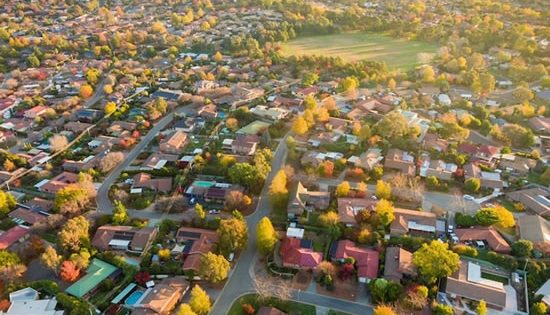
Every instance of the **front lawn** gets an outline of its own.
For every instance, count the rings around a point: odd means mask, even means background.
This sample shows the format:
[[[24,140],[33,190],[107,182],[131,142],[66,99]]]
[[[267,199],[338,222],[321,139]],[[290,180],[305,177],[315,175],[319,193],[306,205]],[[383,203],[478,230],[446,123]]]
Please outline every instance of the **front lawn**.
[[[243,296],[235,301],[229,310],[227,314],[230,315],[244,315],[242,307],[243,304],[251,304],[257,312],[262,306],[271,306],[276,308],[286,313],[298,315],[316,315],[316,310],[315,306],[296,302],[292,301],[282,301],[278,299],[274,298],[270,298],[265,301],[258,301],[256,294],[250,294]]]

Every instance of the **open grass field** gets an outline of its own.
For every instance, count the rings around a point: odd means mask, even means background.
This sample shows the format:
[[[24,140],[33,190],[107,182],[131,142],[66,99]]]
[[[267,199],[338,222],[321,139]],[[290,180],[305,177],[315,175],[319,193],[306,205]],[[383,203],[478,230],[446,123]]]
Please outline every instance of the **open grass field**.
[[[406,71],[411,69],[420,64],[427,63],[438,49],[438,45],[417,41],[409,41],[405,39],[394,38],[380,33],[344,33],[339,34],[305,37],[297,38],[288,42],[283,45],[282,49],[283,55],[321,55],[335,57],[340,57],[346,61],[369,60],[384,61],[392,69],[400,69]]]

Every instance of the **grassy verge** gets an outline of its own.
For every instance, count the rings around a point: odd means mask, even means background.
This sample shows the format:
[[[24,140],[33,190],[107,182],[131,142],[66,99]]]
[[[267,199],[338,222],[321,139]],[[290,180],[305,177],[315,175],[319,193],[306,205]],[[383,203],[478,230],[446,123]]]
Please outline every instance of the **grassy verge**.
[[[258,301],[257,294],[249,294],[244,296],[243,296],[235,301],[229,310],[227,314],[230,315],[241,315],[246,314],[243,312],[242,305],[245,304],[251,304],[257,312],[262,306],[271,306],[276,308],[286,313],[290,313],[298,315],[316,315],[316,309],[314,306],[291,301],[282,301],[275,298],[271,298],[264,301]]]

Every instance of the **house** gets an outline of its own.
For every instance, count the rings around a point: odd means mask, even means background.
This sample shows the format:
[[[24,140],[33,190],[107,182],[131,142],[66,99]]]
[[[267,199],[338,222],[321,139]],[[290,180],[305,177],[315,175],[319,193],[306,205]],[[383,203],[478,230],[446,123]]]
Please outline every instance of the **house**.
[[[518,234],[522,240],[523,239],[528,240],[532,242],[536,248],[544,253],[550,252],[550,222],[538,215],[526,215],[518,217],[516,226]]]
[[[315,167],[317,166],[326,160],[330,160],[334,161],[343,158],[344,156],[342,153],[338,152],[326,152],[322,153],[314,151],[306,151],[308,152],[304,153],[300,161],[302,165],[310,165]]]
[[[79,161],[69,160],[65,160],[62,165],[62,168],[66,171],[76,173],[78,173],[82,171],[86,171],[97,167],[99,164],[100,160],[97,156],[91,155]]]
[[[154,152],[144,161],[142,165],[143,165],[142,168],[149,169],[160,169],[164,167],[168,162],[174,163],[174,162],[178,161],[178,155],[172,154],[166,154],[158,152]]]
[[[73,173],[65,171],[51,179],[42,181],[35,186],[41,191],[51,193],[56,193],[63,188],[67,186],[78,182],[78,174]],[[39,184],[44,183],[41,185]]]
[[[171,313],[180,302],[182,298],[188,290],[190,286],[189,282],[182,276],[174,276],[163,279],[152,287],[147,289],[136,303],[130,306],[132,310],[131,315],[167,315]]]
[[[181,245],[183,245],[182,259],[184,260],[183,267],[183,271],[193,270],[195,272],[199,272],[200,260],[203,254],[214,251],[217,243],[218,243],[218,235],[215,231],[197,228],[185,227],[181,227],[176,234],[176,242]]]
[[[10,293],[9,296],[10,305],[5,313],[0,311],[0,314],[11,315],[63,315],[65,310],[56,310],[57,305],[57,301],[55,297],[48,299],[40,299],[40,293],[31,287],[27,287]]]
[[[80,110],[76,113],[78,121],[88,123],[92,123],[97,120],[103,117],[103,112],[99,110],[85,108]]]
[[[268,119],[274,121],[286,118],[289,115],[290,111],[286,109],[277,107],[269,107],[262,105],[257,105],[257,106],[251,109],[250,108],[250,112],[260,117]]]
[[[150,174],[146,173],[137,173],[133,178],[133,182],[132,186],[131,191],[137,193],[141,193],[142,189],[148,189],[152,190],[156,192],[167,193],[172,190],[172,177],[158,178],[153,179]]]
[[[25,241],[28,237],[30,232],[29,228],[18,225],[15,226],[0,234],[0,250],[5,250],[18,243]]]
[[[419,173],[421,177],[426,177],[433,176],[440,180],[449,181],[453,179],[453,174],[457,171],[458,167],[455,163],[447,163],[442,160],[431,160],[428,158],[422,162]]]
[[[384,274],[385,279],[397,282],[401,282],[402,279],[408,277],[417,277],[417,271],[416,267],[412,262],[413,254],[405,249],[398,247],[387,247],[385,255]]]
[[[287,210],[289,218],[293,218],[302,215],[304,211],[310,212],[316,209],[324,209],[328,208],[330,201],[330,192],[310,191],[302,185],[303,184],[299,181],[293,185],[290,191],[289,197],[289,201]]]
[[[390,225],[390,235],[403,235],[407,234],[424,235],[434,235],[438,230],[437,218],[434,213],[407,209],[395,208],[394,213],[395,218]]]
[[[34,198],[26,202],[24,205],[28,207],[32,210],[35,211],[48,213],[52,210],[54,205],[53,201],[36,197],[34,197]]]
[[[501,189],[505,187],[505,183],[501,179],[500,173],[492,172],[481,171],[480,167],[473,163],[469,163],[464,166],[464,176],[466,180],[473,178],[479,178],[481,187],[486,188]]]
[[[191,199],[196,199],[197,201],[201,201],[222,203],[225,201],[225,197],[232,191],[243,191],[243,188],[240,186],[222,182],[209,181],[201,180],[196,180],[190,185],[188,187],[185,192],[186,196]]]
[[[323,253],[313,251],[313,242],[309,240],[293,238],[284,238],[281,242],[279,250],[279,254],[282,260],[282,263],[284,267],[309,270],[315,269],[319,263],[323,260]]]
[[[231,144],[231,150],[233,154],[244,155],[251,156],[249,155],[254,155],[258,146],[260,142],[260,137],[256,135],[237,134],[236,138]]]
[[[74,133],[81,133],[93,126],[92,124],[75,121],[73,122],[69,122],[63,125],[63,129]]]
[[[42,222],[46,220],[48,216],[37,211],[35,211],[21,207],[19,207],[9,213],[8,216],[13,221],[19,225],[27,226],[29,227],[34,225],[34,224]]]
[[[366,283],[378,277],[379,257],[379,253],[375,250],[356,246],[355,243],[349,240],[340,240],[331,244],[330,256],[333,261],[343,262],[348,258],[354,258],[358,279],[360,283]]]
[[[315,86],[309,86],[311,87],[307,87],[299,89],[296,91],[295,95],[301,98],[304,98],[310,95],[314,95],[318,93],[319,93],[319,88]]]
[[[438,137],[438,135],[430,133],[427,133],[424,138],[422,144],[422,148],[425,150],[434,150],[438,152],[446,152],[448,148],[449,144],[447,140],[442,139]]]
[[[550,280],[548,280],[535,292],[535,296],[542,296],[542,297],[541,301],[547,305],[548,306],[550,306]]]
[[[474,158],[488,163],[492,163],[497,157],[501,150],[501,148],[489,145],[480,145],[474,154]]]
[[[128,133],[132,132],[137,129],[137,124],[132,122],[120,121],[115,121],[107,128],[107,132],[112,135],[115,136],[120,136],[124,134],[124,133]]]
[[[369,211],[373,211],[375,207],[378,202],[377,200],[360,198],[338,198],[338,211],[339,221],[344,224],[348,227],[356,226],[357,222],[355,218],[358,213],[364,210]]]
[[[537,161],[533,159],[528,158],[514,155],[510,154],[501,155],[499,166],[498,164],[499,169],[509,172],[513,174],[521,176],[525,176],[537,165]]]
[[[66,289],[65,292],[78,298],[85,298],[94,294],[102,282],[107,279],[115,280],[122,274],[122,270],[119,268],[97,258],[93,258],[86,270],[86,274]]]
[[[161,140],[159,144],[159,148],[162,153],[176,154],[180,154],[184,147],[187,139],[187,134],[182,131],[176,131],[169,136]]]
[[[414,157],[409,153],[405,151],[398,149],[390,149],[387,154],[385,158],[384,167],[397,170],[406,175],[410,176],[414,176],[416,172],[416,168],[414,162]]]
[[[218,115],[217,106],[213,104],[209,104],[201,107],[197,112],[197,114],[201,117],[205,119],[214,119],[218,117]]]
[[[446,94],[439,94],[438,97],[438,103],[443,106],[450,106],[452,103],[451,98]]]
[[[542,134],[546,134],[550,133],[550,118],[541,116],[538,116],[528,119],[528,123],[532,130],[536,133]]]
[[[43,105],[38,105],[25,111],[23,115],[25,118],[34,120],[35,119],[42,116],[44,114],[45,114],[48,109],[48,107]]]
[[[535,188],[531,188],[510,192],[506,194],[507,198],[515,202],[520,202],[527,208],[539,215],[544,216],[550,215],[550,192],[549,190],[537,187]]]
[[[123,251],[140,254],[148,250],[149,247],[154,240],[158,232],[158,228],[145,227],[143,228],[137,228],[129,226],[117,226],[105,225],[98,228],[92,240],[92,245],[102,251],[112,250]]]
[[[168,101],[176,102],[183,93],[180,91],[175,90],[163,89],[161,88],[154,92],[151,96],[152,99],[162,98]]]
[[[456,233],[461,243],[469,242],[473,242],[479,247],[484,247],[486,246],[490,249],[496,252],[503,253],[511,253],[511,247],[501,235],[494,228],[490,227],[478,227],[476,228],[456,229]],[[482,242],[486,245],[482,245],[481,243],[477,243],[478,241]]]
[[[482,300],[486,302],[488,307],[498,310],[502,310],[506,307],[507,293],[502,283],[489,279],[483,278],[482,267],[479,265],[469,261],[461,260],[460,268],[452,275],[447,278],[446,284],[444,291],[451,300],[462,300],[462,304],[466,300],[470,300],[478,302]]]
[[[348,159],[348,162],[354,164],[354,166],[363,168],[368,170],[372,170],[375,167],[379,165],[384,158],[382,155],[382,150],[378,148],[372,147],[367,150],[366,152],[362,153],[359,157],[353,156]]]

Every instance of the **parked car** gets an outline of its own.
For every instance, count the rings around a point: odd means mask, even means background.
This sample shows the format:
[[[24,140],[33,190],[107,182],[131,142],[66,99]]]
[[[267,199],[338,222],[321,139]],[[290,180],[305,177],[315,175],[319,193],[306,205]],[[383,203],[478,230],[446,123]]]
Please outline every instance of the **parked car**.
[[[464,201],[465,200],[473,201],[475,198],[473,196],[466,194],[463,196]]]
[[[447,232],[450,234],[454,233],[454,226],[452,225],[448,225]]]

